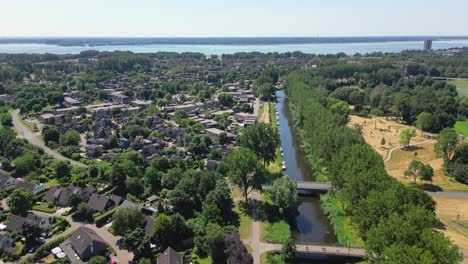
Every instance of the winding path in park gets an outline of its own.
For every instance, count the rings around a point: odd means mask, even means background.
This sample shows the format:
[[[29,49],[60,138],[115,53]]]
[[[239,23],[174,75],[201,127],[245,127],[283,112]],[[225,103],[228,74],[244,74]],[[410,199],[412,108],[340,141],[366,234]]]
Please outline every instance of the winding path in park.
[[[395,150],[405,148],[403,147],[407,147],[404,145],[400,145],[392,148],[388,151],[386,159],[384,160],[384,164],[385,163],[391,160],[392,154]],[[429,138],[428,139],[414,143],[409,144],[408,147],[415,146],[427,143],[433,140],[434,138],[432,134],[428,133],[425,134],[429,136]]]
[[[17,132],[17,136],[20,138],[24,138],[32,144],[44,150],[44,152],[52,156],[56,159],[69,161],[71,164],[79,166],[86,166],[85,164],[76,161],[65,157],[56,151],[46,146],[42,140],[40,139],[32,132],[21,122],[20,117],[19,110],[15,109],[12,113],[12,118],[13,124]]]

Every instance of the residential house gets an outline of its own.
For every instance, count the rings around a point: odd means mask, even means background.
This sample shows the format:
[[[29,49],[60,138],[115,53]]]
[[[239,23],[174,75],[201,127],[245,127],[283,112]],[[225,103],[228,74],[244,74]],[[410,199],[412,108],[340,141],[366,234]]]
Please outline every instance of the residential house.
[[[115,102],[126,104],[130,102],[130,98],[127,96],[119,92],[115,92],[111,94],[111,99],[114,103]]]
[[[102,155],[103,150],[103,146],[94,144],[90,144],[92,145],[86,145],[85,147],[86,151],[86,155],[91,158],[96,158]]]
[[[16,184],[16,180],[12,177],[6,172],[2,170],[0,170],[0,190],[2,190],[9,186],[15,185]]]
[[[73,234],[70,238],[70,243],[72,248],[81,259],[81,260],[85,261],[89,260],[93,256],[103,255],[107,247],[107,243],[93,230],[87,227],[80,226]],[[74,258],[74,256],[67,256],[70,258]]]
[[[95,193],[93,193],[90,198],[88,202],[88,206],[93,210],[97,212],[101,212],[102,213],[110,210],[116,206],[115,202],[108,197],[106,196]]]
[[[37,184],[24,181],[22,179],[18,179],[16,182],[15,188],[22,188],[34,194],[34,195],[38,194],[44,190],[44,184]]]
[[[5,232],[0,232],[0,250],[4,250],[9,249],[13,247],[14,243],[13,239],[11,237],[7,236]]]
[[[32,213],[30,213],[26,216],[28,217],[24,217],[16,215],[12,215],[6,227],[6,230],[19,233],[22,233],[24,224],[27,223],[38,226],[39,228],[44,229],[50,227],[50,222],[48,217],[40,216]]]
[[[157,259],[156,263],[159,264],[183,264],[183,257],[170,247],[168,247]]]
[[[67,206],[69,197],[73,194],[77,194],[83,202],[88,200],[92,193],[96,192],[96,188],[92,186],[87,186],[89,187],[84,188],[73,186],[64,187],[58,186],[53,186],[47,191],[43,199],[48,202],[53,202],[59,206]]]

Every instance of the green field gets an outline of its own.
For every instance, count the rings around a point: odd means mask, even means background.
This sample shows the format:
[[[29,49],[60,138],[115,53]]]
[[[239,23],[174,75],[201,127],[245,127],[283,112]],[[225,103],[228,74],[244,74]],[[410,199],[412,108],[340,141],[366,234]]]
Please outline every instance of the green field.
[[[455,128],[456,131],[462,134],[466,137],[468,137],[468,121],[457,121],[454,128]]]
[[[454,84],[457,88],[457,90],[459,94],[459,96],[464,96],[468,97],[468,81],[449,81],[450,84]]]

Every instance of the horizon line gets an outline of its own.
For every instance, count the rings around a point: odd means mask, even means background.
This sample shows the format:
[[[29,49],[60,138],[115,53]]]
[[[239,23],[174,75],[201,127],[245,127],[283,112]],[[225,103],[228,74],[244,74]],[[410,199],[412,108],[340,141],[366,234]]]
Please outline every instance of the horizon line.
[[[0,36],[0,39],[19,38],[130,38],[134,39],[143,38],[170,38],[175,39],[198,38],[202,39],[211,38],[219,39],[226,38],[284,38],[342,38],[380,38],[384,37],[393,38],[407,38],[430,37],[441,37],[448,38],[452,37],[461,38],[468,38],[468,35],[370,35],[340,36],[225,36],[221,37],[217,36],[74,36],[70,35],[66,36],[34,36]]]

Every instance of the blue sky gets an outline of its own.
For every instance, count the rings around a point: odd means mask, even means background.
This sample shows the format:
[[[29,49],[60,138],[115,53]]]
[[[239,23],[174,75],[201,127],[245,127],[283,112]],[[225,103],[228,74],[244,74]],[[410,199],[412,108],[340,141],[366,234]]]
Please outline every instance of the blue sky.
[[[0,18],[0,37],[23,36],[87,36],[156,37],[209,37],[244,36],[248,37],[263,36],[386,36],[421,35],[468,35],[468,0],[310,0],[139,0],[0,0],[1,13]]]

